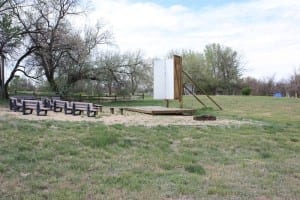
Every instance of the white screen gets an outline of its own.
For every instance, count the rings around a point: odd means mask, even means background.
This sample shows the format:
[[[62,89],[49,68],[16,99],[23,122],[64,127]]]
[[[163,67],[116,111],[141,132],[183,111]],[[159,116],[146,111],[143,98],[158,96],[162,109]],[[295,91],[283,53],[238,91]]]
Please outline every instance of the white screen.
[[[155,60],[154,63],[154,99],[174,99],[174,68],[173,63],[174,63],[173,59],[169,59],[167,60]]]

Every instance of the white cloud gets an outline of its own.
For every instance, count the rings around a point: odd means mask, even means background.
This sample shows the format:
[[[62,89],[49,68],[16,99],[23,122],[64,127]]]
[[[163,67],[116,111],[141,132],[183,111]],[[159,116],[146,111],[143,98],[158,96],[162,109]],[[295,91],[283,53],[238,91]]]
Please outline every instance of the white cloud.
[[[164,56],[170,49],[190,49],[202,51],[205,45],[214,42],[222,44],[231,47],[243,55],[248,71],[246,75],[250,75],[259,78],[270,76],[276,73],[277,79],[287,76],[292,73],[295,68],[300,65],[300,60],[297,55],[300,49],[300,28],[299,24],[300,16],[300,1],[296,0],[256,0],[243,3],[231,4],[220,7],[209,7],[196,11],[180,5],[174,5],[168,8],[152,3],[132,3],[128,0],[93,0],[95,10],[89,14],[90,20],[102,19],[112,26],[116,42],[122,51],[142,49],[149,57],[157,57]]]

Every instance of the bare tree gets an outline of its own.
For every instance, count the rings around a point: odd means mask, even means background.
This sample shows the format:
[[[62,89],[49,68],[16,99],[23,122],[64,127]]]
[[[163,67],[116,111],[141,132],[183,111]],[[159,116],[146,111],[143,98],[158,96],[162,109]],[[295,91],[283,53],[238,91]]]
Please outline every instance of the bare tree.
[[[141,51],[135,52],[127,52],[123,54],[119,52],[106,52],[103,56],[99,56],[96,63],[98,75],[97,75],[96,79],[106,85],[107,90],[110,96],[113,92],[117,93],[130,94],[134,95],[138,88],[141,87],[141,89],[147,87],[149,82],[151,82],[151,77],[150,73],[151,69],[143,57]]]
[[[251,89],[251,93],[252,95],[263,96],[268,96],[273,95],[274,92],[281,91],[282,87],[283,87],[282,84],[277,84],[275,81],[275,77],[273,74],[273,76],[265,78],[261,80],[256,79],[254,78],[248,77],[243,80],[242,87],[248,87]]]
[[[13,23],[13,9],[10,4],[10,0],[0,0],[0,97],[2,97],[7,98],[8,96],[7,90],[5,88],[4,72],[5,68],[5,62],[6,58],[11,56],[20,45],[21,41],[21,31],[20,27],[19,27]]]
[[[122,65],[124,73],[127,75],[127,79],[129,91],[131,95],[135,94],[139,86],[145,88],[146,88],[148,83],[151,82],[151,74],[150,76],[151,70],[149,63],[148,65],[142,55],[141,51],[138,51],[133,53],[129,52],[125,54],[124,55],[123,65]]]
[[[299,94],[300,96],[300,71],[298,74],[297,70],[295,70],[293,75],[291,75],[290,79],[289,83],[290,81],[290,92],[293,96],[297,98],[298,97],[300,97]]]
[[[103,55],[98,56],[97,61],[96,59],[97,72],[95,75],[94,79],[95,79],[102,82],[106,87],[109,95],[112,95],[113,91],[114,90],[118,91],[121,89],[122,85],[122,75],[119,70],[120,70],[120,66],[122,66],[122,57],[119,53],[115,52],[107,52]]]
[[[27,32],[31,43],[36,46],[36,50],[34,52],[34,57],[37,62],[42,69],[44,74],[50,85],[53,91],[59,92],[58,87],[55,81],[55,74],[56,70],[59,66],[60,60],[64,57],[66,53],[71,47],[66,42],[64,36],[68,34],[68,21],[66,20],[66,16],[75,14],[74,9],[78,2],[77,0],[51,0],[47,1],[41,0],[34,0],[30,10],[30,12],[19,7],[15,9],[15,13],[19,21]]]
[[[64,91],[66,94],[70,88],[78,81],[83,80],[88,80],[95,79],[96,75],[96,71],[93,65],[94,61],[93,60],[94,55],[93,51],[97,49],[98,46],[109,43],[111,39],[111,34],[109,31],[105,31],[103,26],[97,26],[94,28],[90,28],[92,27],[85,28],[84,33],[70,32],[65,38],[70,46],[71,48],[67,51],[65,56],[60,60],[59,67],[57,71],[57,79],[60,79],[58,87],[59,87],[60,91]]]
[[[108,31],[103,31],[102,26],[97,26],[95,29],[87,28],[85,33],[85,37],[83,39],[80,33],[76,33],[67,18],[70,16],[81,14],[75,9],[78,4],[78,0],[33,0],[31,5],[27,5],[31,8],[26,10],[26,5],[22,7],[20,5],[14,9],[14,13],[17,17],[19,22],[27,34],[30,44],[35,47],[35,49],[31,57],[31,62],[36,68],[37,75],[44,75],[48,82],[51,88],[55,92],[60,92],[60,87],[57,80],[62,79],[69,85],[85,77],[89,74],[88,59],[91,54],[93,49],[98,45],[106,43],[111,36]]]

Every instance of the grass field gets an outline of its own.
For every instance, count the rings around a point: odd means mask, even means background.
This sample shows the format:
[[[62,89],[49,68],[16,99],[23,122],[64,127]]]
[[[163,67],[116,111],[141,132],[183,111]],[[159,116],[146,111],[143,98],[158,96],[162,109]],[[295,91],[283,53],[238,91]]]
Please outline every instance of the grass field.
[[[0,114],[0,199],[186,199],[257,199],[261,200],[274,199],[300,199],[300,99],[260,97],[215,96],[216,101],[222,105],[224,111],[219,111],[210,103],[206,103],[212,108],[204,109],[199,109],[199,104],[190,97],[185,97],[185,107],[198,109],[197,114],[210,113],[225,119],[251,120],[254,124],[216,127],[161,126],[149,128],[141,126],[126,127],[122,125],[107,126],[99,123],[46,121],[11,120],[8,116]],[[139,102],[123,102],[122,105],[163,105],[164,102],[147,99]]]

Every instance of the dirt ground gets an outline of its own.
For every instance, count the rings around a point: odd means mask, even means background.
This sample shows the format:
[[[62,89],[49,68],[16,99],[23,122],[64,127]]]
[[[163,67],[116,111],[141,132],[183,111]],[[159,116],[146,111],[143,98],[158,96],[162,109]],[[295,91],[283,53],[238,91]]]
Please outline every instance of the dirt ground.
[[[66,115],[62,112],[57,112],[49,111],[47,116],[37,116],[35,111],[30,115],[23,115],[19,112],[10,111],[7,107],[0,107],[0,118],[11,118],[33,120],[47,120],[70,121],[79,121],[100,122],[106,125],[120,124],[124,124],[126,126],[148,126],[146,127],[161,126],[175,125],[182,126],[226,126],[248,124],[253,123],[248,121],[243,121],[223,119],[218,119],[215,121],[197,121],[193,120],[193,116],[171,115],[153,115],[143,114],[135,112],[125,111],[123,115],[119,113],[111,114],[108,108],[104,108],[102,112],[98,113],[98,116],[94,117],[88,117],[84,114],[80,115],[81,116]]]

